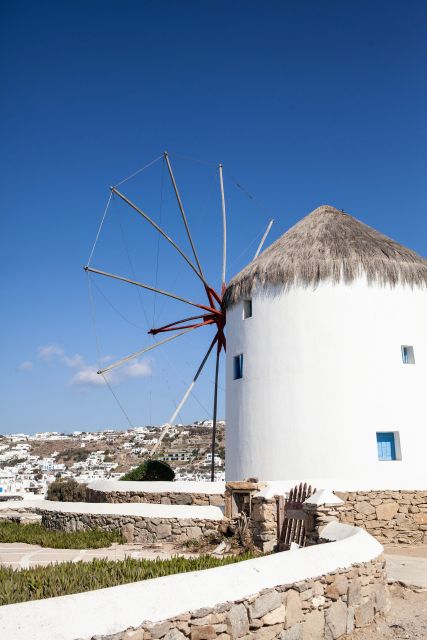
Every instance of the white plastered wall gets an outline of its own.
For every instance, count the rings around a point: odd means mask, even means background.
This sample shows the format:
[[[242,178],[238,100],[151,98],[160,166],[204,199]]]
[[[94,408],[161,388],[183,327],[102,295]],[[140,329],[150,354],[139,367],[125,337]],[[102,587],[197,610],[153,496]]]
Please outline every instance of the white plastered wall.
[[[361,278],[350,285],[323,283],[316,287],[295,287],[288,290],[270,288],[252,296],[253,317],[243,320],[242,301],[227,311],[226,480],[241,480],[254,475],[261,480],[332,478],[354,485],[358,478],[362,484],[373,483],[384,488],[427,489],[425,454],[427,447],[427,289],[371,285]],[[399,431],[402,460],[390,462],[377,461],[376,431]],[[242,380],[233,380],[233,356],[244,353],[244,372]],[[413,345],[416,365],[402,364],[401,345]]]

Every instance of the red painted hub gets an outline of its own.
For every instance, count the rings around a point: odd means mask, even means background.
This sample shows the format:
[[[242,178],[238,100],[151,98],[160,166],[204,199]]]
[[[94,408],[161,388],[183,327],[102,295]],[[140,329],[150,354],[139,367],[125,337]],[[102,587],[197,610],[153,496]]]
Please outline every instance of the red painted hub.
[[[198,307],[206,312],[206,313],[185,318],[157,328],[152,328],[148,333],[154,336],[161,333],[186,329],[193,329],[204,326],[214,324],[217,328],[217,333],[214,340],[217,344],[218,353],[222,349],[226,350],[226,340],[224,332],[226,321],[225,309],[223,307],[223,298],[224,286],[221,296],[212,287],[205,287],[209,303],[209,306],[201,304],[195,305]],[[192,322],[198,320],[200,322]]]

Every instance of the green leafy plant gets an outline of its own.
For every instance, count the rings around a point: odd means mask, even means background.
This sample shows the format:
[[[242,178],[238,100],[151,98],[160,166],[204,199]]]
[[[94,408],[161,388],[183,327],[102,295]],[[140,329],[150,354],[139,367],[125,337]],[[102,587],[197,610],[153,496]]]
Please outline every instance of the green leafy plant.
[[[251,553],[219,559],[208,555],[200,556],[196,558],[185,558],[177,556],[167,560],[150,560],[127,558],[119,561],[96,559],[89,562],[68,562],[27,569],[23,569],[18,571],[9,567],[0,566],[0,605],[11,604],[26,601],[65,595],[98,589],[175,574],[213,568],[234,563],[252,558]]]
[[[113,542],[122,543],[122,538],[120,533],[94,529],[85,531],[71,532],[67,532],[48,529],[42,525],[37,523],[33,523],[25,525],[13,522],[0,522],[0,543],[16,543],[16,542],[39,545],[43,547],[67,549],[79,549],[100,548],[109,547]]]
[[[71,478],[59,478],[51,483],[48,488],[47,495],[47,499],[54,501],[77,502],[85,502],[87,495],[87,488],[85,484],[81,484]]]
[[[165,462],[158,460],[146,460],[140,465],[127,473],[120,478],[120,480],[129,481],[174,481],[175,473],[171,467]]]

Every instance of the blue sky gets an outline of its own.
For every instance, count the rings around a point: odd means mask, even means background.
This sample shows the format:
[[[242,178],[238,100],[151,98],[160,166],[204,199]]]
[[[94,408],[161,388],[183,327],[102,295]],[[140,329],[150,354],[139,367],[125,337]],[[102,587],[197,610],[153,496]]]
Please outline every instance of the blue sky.
[[[224,162],[229,228],[229,277],[251,259],[259,236],[271,216],[275,218],[271,241],[319,204],[331,203],[427,256],[426,180],[427,46],[427,6],[425,2],[311,1],[169,1],[161,2],[93,0],[89,2],[11,2],[1,8],[2,87],[1,114],[2,248],[1,380],[2,400],[0,432],[127,427],[127,422],[108,390],[92,376],[98,357],[84,270],[110,187],[168,149],[202,260],[212,284],[219,284],[221,232],[219,195],[215,164]],[[210,342],[211,330],[203,328],[115,375],[111,382],[133,425],[164,422],[173,410]],[[202,298],[202,290],[183,261],[161,242],[137,216],[117,201],[110,208],[92,265],[150,282],[190,297]],[[165,323],[188,314],[184,305],[138,295],[132,286],[94,278],[94,305],[102,359],[111,361],[151,343],[145,332],[151,320]],[[170,186],[160,161],[121,187],[184,245],[185,238]],[[182,420],[208,417],[212,403],[212,368],[208,368],[194,397],[182,413]],[[256,198],[251,200],[234,184],[232,175]],[[208,165],[183,158],[206,159]]]

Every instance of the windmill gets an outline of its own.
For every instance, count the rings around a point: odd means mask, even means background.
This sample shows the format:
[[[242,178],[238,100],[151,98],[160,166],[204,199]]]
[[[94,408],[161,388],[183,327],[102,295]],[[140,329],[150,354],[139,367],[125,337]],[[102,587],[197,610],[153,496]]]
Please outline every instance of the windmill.
[[[151,328],[148,333],[154,337],[170,333],[172,334],[101,369],[97,373],[105,378],[105,374],[152,350],[199,328],[211,325],[215,328],[215,334],[188,387],[173,413],[165,424],[157,442],[149,453],[150,457],[154,456],[166,434],[180,412],[192,391],[211,354],[215,354],[215,368],[213,402],[213,421],[211,451],[211,481],[215,481],[214,466],[216,439],[218,396],[218,380],[221,354],[226,351],[226,339],[225,334],[226,316],[223,304],[223,297],[226,287],[227,235],[226,210],[222,164],[218,164],[218,174],[221,197],[222,231],[223,238],[222,251],[221,287],[220,292],[210,285],[205,276],[194,242],[168,153],[164,154],[144,167],[141,171],[159,160],[163,159],[169,175],[192,255],[189,257],[161,226],[117,188],[124,182],[138,173],[133,174],[117,185],[110,188],[110,196],[87,264],[84,268],[85,272],[124,282],[186,304],[197,310],[197,314],[173,321],[161,326]],[[179,295],[139,281],[92,267],[91,262],[107,211],[112,197],[117,197],[136,213],[170,244],[186,263],[195,277],[201,281],[206,298],[203,302],[196,302]],[[271,220],[255,254],[257,258],[273,222]]]

